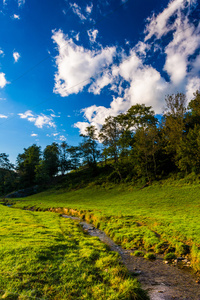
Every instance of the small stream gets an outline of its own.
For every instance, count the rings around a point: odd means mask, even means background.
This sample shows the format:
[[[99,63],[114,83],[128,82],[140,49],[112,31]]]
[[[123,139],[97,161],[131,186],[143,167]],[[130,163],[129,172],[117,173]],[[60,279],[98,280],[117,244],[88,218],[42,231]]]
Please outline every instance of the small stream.
[[[93,225],[81,220],[80,218],[66,215],[62,215],[62,217],[80,221],[80,225],[82,226],[83,230],[87,232],[90,236],[94,236],[99,238],[103,242],[109,246],[112,251],[118,252],[121,257],[122,262],[127,268],[129,272],[133,273],[137,276],[140,283],[143,289],[148,291],[151,300],[200,300],[200,284],[196,282],[197,278],[190,273],[182,269],[178,269],[177,267],[164,263],[162,255],[157,255],[157,259],[154,261],[149,261],[141,257],[136,257],[131,255],[135,250],[126,250],[122,248],[118,245],[102,231],[94,227]]]

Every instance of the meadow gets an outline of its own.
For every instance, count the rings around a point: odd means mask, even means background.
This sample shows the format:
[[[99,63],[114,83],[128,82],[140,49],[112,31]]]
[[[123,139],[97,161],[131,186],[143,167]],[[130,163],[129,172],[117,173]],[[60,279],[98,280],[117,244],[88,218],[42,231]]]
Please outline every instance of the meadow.
[[[0,298],[13,300],[16,299],[107,299],[147,299],[140,286],[137,280],[131,275],[127,271],[120,261],[119,255],[109,250],[106,245],[100,242],[98,238],[91,237],[84,233],[82,229],[76,221],[62,218],[59,214],[48,212],[37,212],[11,208],[1,205],[0,207]]]
[[[191,264],[195,272],[200,272],[200,223],[199,219],[200,203],[200,188],[199,184],[170,184],[162,182],[142,189],[123,184],[110,187],[104,187],[91,184],[87,187],[80,189],[68,191],[64,188],[57,187],[29,197],[15,200],[15,207],[22,208],[30,208],[43,211],[50,209],[60,208],[59,212],[63,212],[80,216],[106,232],[115,242],[128,249],[134,248],[143,249],[157,253],[174,253],[178,256],[186,256],[191,260]]]

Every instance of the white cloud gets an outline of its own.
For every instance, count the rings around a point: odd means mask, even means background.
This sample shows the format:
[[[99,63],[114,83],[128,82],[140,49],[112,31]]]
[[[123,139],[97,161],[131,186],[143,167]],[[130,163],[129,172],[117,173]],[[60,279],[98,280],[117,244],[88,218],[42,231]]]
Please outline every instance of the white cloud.
[[[1,114],[0,115],[0,119],[3,118],[7,119],[8,117],[8,116]]]
[[[188,102],[194,98],[194,94],[193,96],[194,92],[197,92],[195,91],[200,90],[200,78],[198,77],[194,77],[190,79],[189,79],[187,84],[186,87],[186,97]]]
[[[53,117],[51,116],[43,115],[45,114],[35,115],[32,112],[32,111],[29,110],[24,113],[17,114],[23,119],[27,119],[29,122],[33,122],[35,126],[42,129],[45,125],[47,128],[51,127],[56,128],[55,122],[53,121]]]
[[[32,132],[31,137],[37,137],[39,135],[34,133],[33,133]]]
[[[0,55],[3,56],[4,56],[4,52],[1,48],[0,50]]]
[[[165,9],[157,16],[153,15],[152,17],[147,19],[149,21],[147,26],[146,27],[145,31],[146,35],[145,40],[146,41],[152,37],[154,36],[159,39],[160,38],[164,35],[165,35],[170,31],[175,30],[177,25],[176,21],[176,17],[174,22],[173,23],[169,22],[169,19],[173,16],[177,17],[175,16],[177,15],[179,19],[181,15],[181,11],[185,9],[185,7],[191,4],[191,0],[174,0],[170,1],[166,9]],[[194,0],[192,4],[196,4],[197,0]]]
[[[18,0],[18,7],[20,7],[24,5],[25,4],[25,0]]]
[[[69,39],[68,36],[64,36],[63,32],[60,29],[58,32],[54,31],[52,37],[55,43],[57,43],[58,47],[59,54],[56,58],[56,62],[58,69],[57,73],[55,75],[55,81],[54,92],[59,94],[63,97],[73,93],[77,94],[78,93],[83,90],[83,88],[91,82],[91,77],[98,73],[113,62],[113,58],[116,53],[116,47],[107,47],[103,49],[99,50],[89,50],[75,44],[72,39]]]
[[[191,99],[195,90],[200,88],[200,55],[195,55],[200,47],[200,22],[198,26],[189,17],[190,13],[195,6],[198,0],[171,0],[165,10],[156,16],[155,14],[149,19],[145,31],[144,41],[139,41],[130,51],[127,56],[125,50],[114,47],[109,47],[103,48],[100,44],[101,50],[89,50],[77,45],[60,31],[54,32],[53,39],[58,45],[59,54],[56,59],[58,70],[55,76],[55,83],[54,92],[58,93],[62,96],[67,96],[72,93],[80,93],[87,84],[88,91],[96,95],[101,93],[106,87],[112,94],[112,99],[109,107],[99,106],[94,105],[81,109],[85,119],[84,122],[77,122],[74,126],[84,133],[85,129],[89,124],[96,125],[98,129],[102,126],[106,117],[124,112],[133,105],[139,103],[143,103],[148,106],[152,106],[156,113],[163,113],[165,95],[180,92],[185,92],[188,100]],[[150,51],[156,56],[156,50],[165,60],[163,64],[164,78],[156,68],[149,64],[149,57]],[[92,30],[88,30],[88,35],[91,42],[96,42],[97,31]],[[113,63],[116,55],[118,58],[118,63]],[[171,37],[164,38],[170,31]],[[66,47],[61,46],[67,43]],[[93,77],[93,80],[86,79]]]
[[[33,117],[32,111],[30,110],[29,110],[24,113],[17,114],[21,117],[19,118],[26,119],[30,117]]]
[[[66,141],[67,140],[65,136],[64,135],[60,135],[62,136],[59,136],[59,140],[62,141]]]
[[[87,122],[76,122],[78,123],[74,124],[74,127],[79,129],[80,133],[81,134],[85,134],[85,132],[86,128],[91,124]]]
[[[82,8],[75,3],[72,4],[71,2],[70,5],[72,9],[72,10],[74,13],[75,14],[82,20],[80,21],[85,21],[86,19],[86,17],[82,14],[81,9]]]
[[[15,63],[18,62],[19,58],[20,58],[20,54],[17,52],[13,52],[13,56]]]
[[[98,35],[98,30],[97,29],[93,30],[91,29],[87,31],[89,38],[90,42],[94,43],[95,41],[96,43],[97,33]]]
[[[0,86],[1,88],[5,87],[6,83],[7,85],[8,83],[5,77],[5,73],[2,73],[1,71],[0,76]]]
[[[91,14],[93,7],[93,3],[91,3],[91,4],[86,6],[86,12],[89,14]]]
[[[20,20],[20,16],[16,14],[14,14],[13,17],[13,19],[17,19]]]

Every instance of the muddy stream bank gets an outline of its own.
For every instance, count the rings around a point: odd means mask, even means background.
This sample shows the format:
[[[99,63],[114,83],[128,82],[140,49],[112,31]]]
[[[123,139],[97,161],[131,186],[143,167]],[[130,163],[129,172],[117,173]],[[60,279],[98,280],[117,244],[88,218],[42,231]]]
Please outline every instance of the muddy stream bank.
[[[109,246],[111,250],[119,253],[121,257],[122,262],[127,268],[130,272],[136,274],[139,281],[143,289],[148,291],[151,300],[196,300],[200,300],[200,284],[196,282],[197,278],[189,272],[171,265],[165,264],[161,255],[157,255],[157,259],[154,261],[149,261],[141,257],[136,257],[131,255],[135,250],[128,250],[122,249],[119,245],[115,244],[113,240],[108,237],[104,232],[96,228],[91,224],[89,224],[79,218],[66,215],[61,215],[65,218],[70,218],[75,220],[80,221],[79,223],[82,227],[89,235],[97,237],[103,242]]]

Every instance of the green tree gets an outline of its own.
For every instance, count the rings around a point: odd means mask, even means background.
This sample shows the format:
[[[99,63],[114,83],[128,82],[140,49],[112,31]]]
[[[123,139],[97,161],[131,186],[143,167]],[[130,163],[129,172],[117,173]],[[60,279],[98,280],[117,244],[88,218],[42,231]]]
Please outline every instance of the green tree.
[[[196,124],[195,123],[194,128],[190,128],[188,132],[186,137],[181,141],[178,150],[178,166],[180,170],[185,172],[185,174],[192,173],[190,172],[195,172],[196,174],[200,174],[200,125]]]
[[[45,149],[44,150],[43,154],[44,168],[46,171],[46,173],[50,178],[54,176],[58,173],[59,167],[59,147],[57,143],[53,142],[51,145],[47,145]]]
[[[117,163],[119,154],[119,150],[118,143],[120,135],[120,129],[119,124],[117,118],[113,117],[114,116],[110,116],[105,119],[105,122],[101,128],[99,136],[100,140],[104,146],[103,154],[105,152],[107,156],[108,156],[114,159],[114,162]]]
[[[165,149],[166,154],[170,156],[172,161],[174,164],[178,164],[177,159],[178,159],[177,154],[178,149],[181,142],[183,138],[185,131],[185,124],[184,119],[186,111],[186,107],[185,106],[186,102],[186,98],[184,94],[180,93],[175,94],[177,95],[168,95],[165,100],[166,102],[166,107],[165,112],[163,118],[161,130],[162,130],[163,146]]]
[[[5,153],[0,153],[0,195],[4,195],[9,192],[10,192],[15,189],[16,183],[16,173],[14,170],[14,165],[11,163],[10,162],[8,157],[10,157]]]
[[[98,148],[97,137],[97,130],[95,126],[91,125],[92,126],[88,126],[85,131],[85,134],[81,134],[82,138],[83,136],[83,141],[80,145],[80,147],[82,154],[83,162],[87,163],[88,166],[94,168],[96,168],[98,158],[100,157],[100,152]]]
[[[37,144],[33,144],[33,145],[27,148],[24,148],[24,152],[23,153],[18,155],[17,158],[17,166],[16,168],[20,178],[20,182],[21,186],[25,187],[33,185],[35,182],[36,170],[36,166],[39,165],[40,160],[41,156],[41,147],[36,145]]]
[[[81,154],[80,147],[78,146],[72,146],[68,148],[67,151],[70,157],[71,167],[72,170],[78,170],[76,169],[80,166],[80,162]]]
[[[68,150],[69,148],[68,144],[66,142],[62,142],[59,147],[60,154],[59,155],[60,163],[59,170],[60,170],[62,175],[64,175],[66,171],[70,170],[71,168],[71,161],[70,161],[68,156],[69,156]]]

